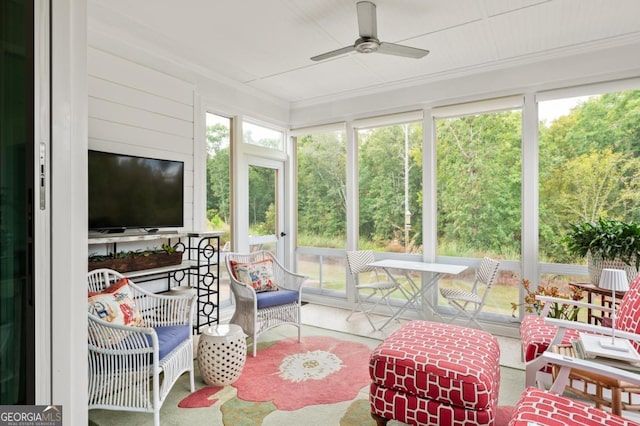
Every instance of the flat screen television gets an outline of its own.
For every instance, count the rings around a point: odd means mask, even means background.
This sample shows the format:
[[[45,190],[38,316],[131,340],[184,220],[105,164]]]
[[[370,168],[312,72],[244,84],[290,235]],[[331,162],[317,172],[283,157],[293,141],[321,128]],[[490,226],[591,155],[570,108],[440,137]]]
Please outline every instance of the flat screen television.
[[[184,162],[89,150],[88,155],[88,209],[89,231],[117,232],[132,228],[153,229],[172,227],[182,227],[184,223]]]

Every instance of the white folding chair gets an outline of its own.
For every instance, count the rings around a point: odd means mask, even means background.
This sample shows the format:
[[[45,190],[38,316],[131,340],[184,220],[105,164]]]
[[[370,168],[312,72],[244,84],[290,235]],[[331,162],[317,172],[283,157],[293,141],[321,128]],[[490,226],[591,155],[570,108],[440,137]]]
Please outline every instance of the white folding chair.
[[[347,251],[347,261],[354,285],[357,306],[355,306],[347,318],[347,322],[357,309],[364,314],[374,330],[377,330],[371,319],[370,315],[380,304],[385,304],[391,313],[394,312],[390,304],[391,294],[397,290],[404,292],[400,285],[385,274],[382,278],[378,268],[368,265],[375,261],[373,250],[362,250],[358,251]],[[360,275],[368,272],[374,273],[374,280],[371,282],[361,282]],[[378,298],[368,310],[364,304],[369,302],[373,302],[373,298]],[[362,293],[368,293],[366,296]]]
[[[456,312],[449,321],[449,323],[453,322],[457,317],[463,316],[467,318],[469,324],[473,322],[480,330],[485,328],[476,320],[477,316],[482,310],[485,304],[491,288],[497,280],[500,262],[486,257],[484,257],[476,271],[473,284],[470,291],[446,287],[440,288],[440,293],[456,310]]]

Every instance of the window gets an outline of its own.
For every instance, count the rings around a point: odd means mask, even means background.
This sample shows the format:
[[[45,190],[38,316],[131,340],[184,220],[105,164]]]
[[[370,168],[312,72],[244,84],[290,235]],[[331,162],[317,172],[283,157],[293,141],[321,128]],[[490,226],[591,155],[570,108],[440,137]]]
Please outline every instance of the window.
[[[345,135],[343,131],[325,133],[301,136],[297,138],[298,190],[298,246],[305,246],[346,248],[346,152]]]
[[[278,223],[278,217],[279,213],[278,208],[278,169],[261,165],[249,165],[248,173],[249,179],[248,196],[248,204],[249,242],[251,251],[264,250],[270,251],[275,254],[275,242],[277,241]]]
[[[230,139],[231,119],[210,113],[206,113],[206,148],[207,152],[206,161],[206,228],[211,231],[225,232],[220,241],[222,246],[228,249],[231,240],[230,231],[231,216],[230,218]],[[220,294],[220,304],[231,304],[231,297],[226,269],[221,267]]]
[[[422,253],[422,124],[413,122],[358,130],[359,214],[359,248],[393,252],[412,253]]]
[[[206,113],[206,138],[207,160],[206,186],[207,204],[207,229],[214,231],[222,231],[226,233],[225,242],[229,237],[230,211],[230,135],[231,119],[208,113]]]
[[[243,141],[248,144],[255,145],[267,148],[276,149],[282,151],[284,146],[284,134],[283,132],[255,124],[247,121],[243,121]]]
[[[638,143],[640,136],[640,89],[539,101],[539,242],[539,261],[557,265],[548,267],[542,277],[543,283],[551,283],[566,291],[566,287],[570,281],[588,281],[588,277],[565,272],[560,265],[572,264],[585,265],[585,260],[569,254],[562,240],[569,230],[569,225],[596,220],[601,217],[627,221],[640,221],[640,147]]]
[[[346,243],[346,135],[344,130],[325,130],[312,133],[299,135],[295,140],[297,149],[297,217],[298,224],[297,247],[345,249]],[[307,287],[311,290],[345,292],[345,256],[332,255],[329,251],[322,254],[314,253],[298,254],[298,268],[300,272],[312,278]]]
[[[496,112],[484,112],[459,116],[436,118],[437,151],[437,256],[477,259],[487,256],[497,259],[519,261],[521,257],[521,155],[521,109],[512,109]],[[519,299],[518,278],[503,270],[483,311],[503,315],[511,316],[511,303]],[[468,289],[475,272],[471,269],[467,273],[446,284]],[[448,302],[440,300],[444,307]]]

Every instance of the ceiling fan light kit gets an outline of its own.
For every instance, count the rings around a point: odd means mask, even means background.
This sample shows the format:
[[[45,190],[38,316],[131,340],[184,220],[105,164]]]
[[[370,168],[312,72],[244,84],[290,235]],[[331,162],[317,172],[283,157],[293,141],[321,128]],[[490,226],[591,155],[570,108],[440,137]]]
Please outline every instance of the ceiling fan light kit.
[[[422,49],[392,43],[380,42],[377,35],[376,5],[369,1],[361,1],[357,3],[357,11],[359,34],[359,38],[355,41],[354,45],[321,54],[310,58],[312,61],[319,61],[353,52],[368,54],[374,52],[385,54],[419,59],[427,55],[430,51]]]

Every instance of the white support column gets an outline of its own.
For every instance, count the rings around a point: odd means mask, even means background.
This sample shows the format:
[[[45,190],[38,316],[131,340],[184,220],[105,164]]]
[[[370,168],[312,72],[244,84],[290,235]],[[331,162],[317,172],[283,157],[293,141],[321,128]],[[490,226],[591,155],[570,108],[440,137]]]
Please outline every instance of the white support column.
[[[358,218],[359,212],[359,189],[358,166],[358,152],[357,129],[354,128],[352,122],[348,122],[346,126],[346,207],[346,227],[347,231],[346,240],[346,246],[347,250],[355,250],[358,248],[359,234],[359,222]],[[350,305],[356,303],[356,295],[353,289],[352,277],[347,268],[345,269],[345,277],[347,284],[346,291],[347,300]]]
[[[422,225],[423,239],[423,260],[429,262],[435,261],[437,250],[437,186],[436,182],[437,176],[437,163],[436,134],[433,115],[431,109],[425,109],[422,122],[423,128],[423,173],[422,177],[423,185]]]
[[[522,127],[522,240],[522,277],[538,283],[539,277],[538,259],[539,255],[539,244],[538,240],[539,228],[539,189],[538,134],[538,116],[537,103],[533,94],[526,94],[523,110]]]
[[[206,120],[205,116],[206,112],[201,97],[194,92],[193,106],[194,104],[193,145],[193,222],[187,229],[197,232],[202,231],[206,231],[206,172],[207,163],[206,138]]]
[[[239,114],[232,123],[232,145],[231,149],[232,159],[232,166],[231,170],[232,178],[232,202],[233,210],[232,233],[235,245],[234,250],[241,252],[248,252],[249,248],[248,237],[249,233],[248,210],[248,168],[246,156],[243,151],[242,142],[242,123],[243,117]]]
[[[359,210],[359,206],[358,157],[358,150],[357,129],[354,128],[350,121],[346,128],[346,162],[347,166],[346,175],[346,190],[347,196],[346,203],[347,215],[346,213],[347,244],[347,250],[353,250],[357,249],[359,234],[358,218]]]

